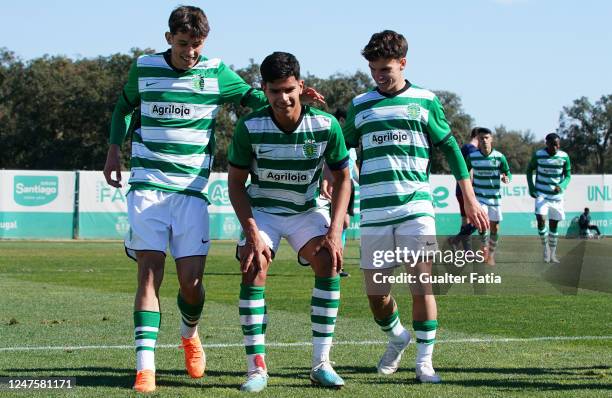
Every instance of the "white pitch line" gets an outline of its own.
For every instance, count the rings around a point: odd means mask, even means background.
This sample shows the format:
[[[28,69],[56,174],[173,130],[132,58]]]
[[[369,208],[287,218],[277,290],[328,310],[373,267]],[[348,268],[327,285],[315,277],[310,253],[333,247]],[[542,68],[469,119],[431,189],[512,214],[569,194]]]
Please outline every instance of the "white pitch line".
[[[469,338],[459,339],[437,340],[435,344],[456,343],[497,343],[520,342],[557,341],[576,341],[599,340],[612,340],[612,336],[542,336],[544,337],[521,338]],[[62,346],[0,347],[0,352],[29,351],[60,350],[70,351],[79,350],[110,349],[134,349],[134,345],[91,345],[89,346]],[[388,341],[366,340],[364,341],[339,341],[332,343],[335,345],[377,345],[387,344]],[[296,342],[292,343],[267,343],[265,347],[302,347],[311,346],[312,342]],[[243,347],[243,343],[219,343],[215,344],[203,344],[204,348],[236,348]],[[155,348],[178,348],[177,344],[160,344]]]

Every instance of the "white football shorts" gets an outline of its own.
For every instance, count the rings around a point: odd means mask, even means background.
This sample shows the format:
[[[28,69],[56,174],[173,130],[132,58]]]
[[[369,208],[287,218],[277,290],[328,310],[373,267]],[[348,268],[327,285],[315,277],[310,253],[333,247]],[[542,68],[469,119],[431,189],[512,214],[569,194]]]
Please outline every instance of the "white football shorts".
[[[499,222],[503,220],[503,214],[502,216],[501,206],[497,205],[497,206],[480,203],[480,205],[484,211],[488,214],[488,217],[490,221]]]
[[[551,220],[555,220],[560,221],[565,219],[564,204],[563,200],[559,201],[554,201],[548,200],[543,196],[537,196],[535,203],[535,214],[539,215],[546,216]]]
[[[137,190],[129,192],[127,196],[128,216],[130,228],[125,238],[126,254],[136,260],[136,251],[158,251],[165,254],[169,245],[172,256],[176,259],[192,256],[204,256],[208,254],[210,244],[208,204],[204,199],[189,195],[152,190]]]
[[[386,255],[391,252],[404,251],[415,253],[419,251],[437,251],[438,247],[436,237],[435,218],[428,216],[422,216],[397,224],[384,226],[364,227],[360,228],[361,242],[361,252],[360,269],[379,269],[392,268],[401,265],[402,263],[395,261],[397,256]]]
[[[281,238],[285,238],[296,253],[297,253],[312,239],[326,234],[330,225],[330,221],[329,210],[327,208],[314,210],[299,214],[286,216],[277,215],[253,209],[252,212],[261,237],[271,249],[273,253],[276,253],[280,245]],[[246,241],[243,233],[237,247],[245,246]],[[301,265],[309,265],[304,259],[298,259]]]

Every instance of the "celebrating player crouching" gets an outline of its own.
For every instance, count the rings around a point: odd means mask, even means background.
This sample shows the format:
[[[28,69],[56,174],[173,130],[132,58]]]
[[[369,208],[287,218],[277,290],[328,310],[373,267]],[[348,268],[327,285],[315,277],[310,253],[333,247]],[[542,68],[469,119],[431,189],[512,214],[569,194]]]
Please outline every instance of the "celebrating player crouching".
[[[389,338],[388,348],[378,363],[379,374],[393,374],[398,368],[400,359],[410,340],[410,333],[402,326],[397,305],[390,293],[390,284],[376,284],[375,273],[391,274],[400,262],[390,262],[377,266],[373,260],[376,251],[392,252],[397,248],[417,251],[437,249],[434,213],[429,183],[429,169],[432,145],[442,150],[462,190],[468,219],[481,230],[488,228],[488,218],[476,200],[463,157],[446,121],[441,103],[432,92],[418,87],[405,80],[403,72],[406,65],[407,41],[401,34],[387,30],[373,35],[362,52],[368,63],[376,88],[354,98],[350,104],[344,129],[345,140],[349,147],[361,147],[360,199],[361,222],[361,264],[364,274],[369,303],[376,322]],[[429,284],[412,289],[413,306],[412,314],[417,343],[416,376],[419,382],[440,383],[440,378],[435,372],[431,361],[437,326],[437,306]],[[432,262],[426,261],[415,264],[416,272],[430,274]]]
[[[297,59],[289,53],[275,52],[264,59],[261,65],[262,85],[270,105],[243,118],[237,123],[228,156],[229,164],[228,186],[230,199],[242,227],[243,237],[238,244],[237,253],[242,271],[239,310],[247,358],[247,379],[240,390],[254,392],[263,390],[267,385],[268,376],[265,358],[265,335],[267,320],[267,308],[265,302],[265,288],[267,272],[283,236],[298,254],[298,259],[309,262],[316,276],[311,302],[313,352],[310,378],[313,384],[331,388],[341,388],[345,383],[331,366],[329,356],[339,304],[340,292],[340,278],[338,274],[342,265],[342,250],[341,239],[343,216],[346,211],[350,192],[350,179],[347,168],[348,154],[337,119],[327,113],[302,105],[299,98],[304,86]],[[319,198],[319,182],[324,161],[334,174],[331,221],[328,210]],[[250,173],[251,184],[245,189],[245,183]]]

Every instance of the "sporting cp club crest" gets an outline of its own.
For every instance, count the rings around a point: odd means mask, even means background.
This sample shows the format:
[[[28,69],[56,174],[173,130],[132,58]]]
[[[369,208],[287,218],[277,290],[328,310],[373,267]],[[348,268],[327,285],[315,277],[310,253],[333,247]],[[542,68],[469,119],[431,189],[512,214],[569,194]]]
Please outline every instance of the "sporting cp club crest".
[[[416,121],[420,120],[420,106],[417,104],[409,104],[407,107],[407,115],[409,120],[416,120]]]
[[[307,140],[303,145],[303,153],[305,157],[310,159],[316,157],[317,155],[317,147],[314,140]]]
[[[192,78],[193,87],[195,90],[204,91],[205,89],[205,80],[204,76],[200,75],[198,76],[194,76],[193,80]]]

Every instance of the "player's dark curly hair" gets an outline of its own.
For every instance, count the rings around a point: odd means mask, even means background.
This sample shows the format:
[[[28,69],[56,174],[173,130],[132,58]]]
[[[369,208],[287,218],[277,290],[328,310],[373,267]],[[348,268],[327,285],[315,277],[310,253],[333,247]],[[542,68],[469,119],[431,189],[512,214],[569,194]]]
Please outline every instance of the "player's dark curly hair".
[[[172,11],[168,22],[170,33],[174,35],[178,33],[187,33],[196,38],[205,38],[208,36],[210,29],[208,21],[206,16],[202,9],[192,6],[179,6]]]
[[[556,140],[560,140],[560,136],[558,134],[554,133],[548,133],[550,134],[546,135],[545,140],[547,142]]]
[[[471,132],[471,138],[473,138],[480,134],[487,134],[492,135],[492,131],[489,129],[485,127],[474,127]]]
[[[370,40],[361,53],[367,61],[375,61],[379,59],[400,59],[406,57],[408,49],[408,43],[406,39],[403,35],[391,30],[385,30],[371,36]]]
[[[298,61],[294,55],[284,52],[274,52],[266,57],[260,65],[260,71],[263,82],[272,82],[278,79],[284,79],[293,76],[298,80],[300,77],[300,66]]]

